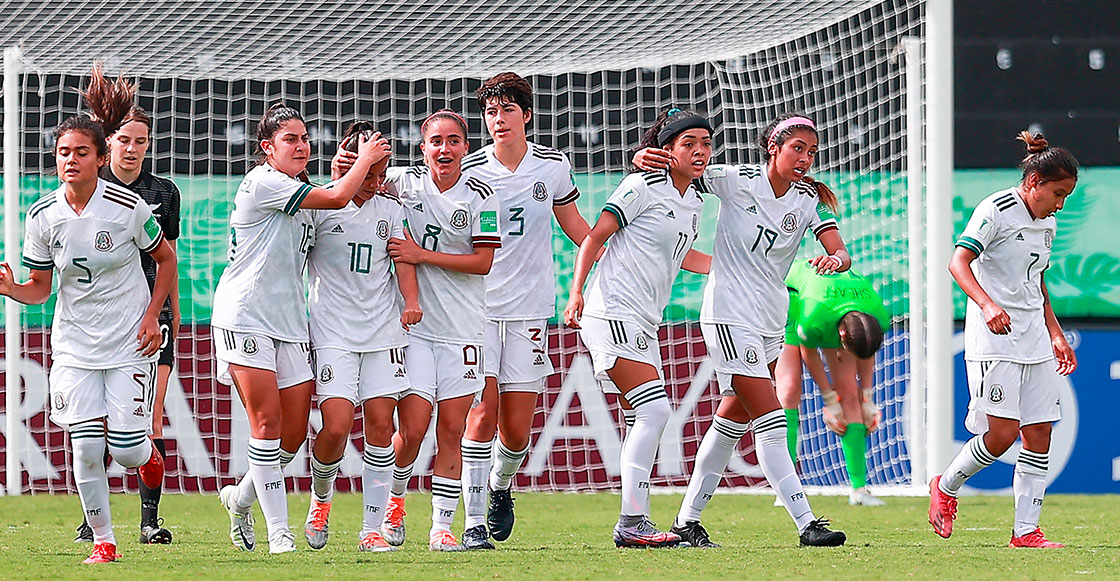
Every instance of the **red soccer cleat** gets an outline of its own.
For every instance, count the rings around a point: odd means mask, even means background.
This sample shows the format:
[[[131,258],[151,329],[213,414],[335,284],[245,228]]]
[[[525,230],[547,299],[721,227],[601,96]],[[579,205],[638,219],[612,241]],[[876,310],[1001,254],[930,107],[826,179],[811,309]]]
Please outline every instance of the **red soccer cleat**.
[[[156,489],[162,486],[164,474],[164,459],[152,441],[152,453],[147,463],[138,468],[138,476],[149,489]]]
[[[109,543],[96,543],[90,556],[81,563],[86,564],[95,564],[115,562],[121,555],[116,552],[116,545]]]
[[[956,518],[957,506],[957,499],[942,492],[938,486],[942,475],[937,475],[930,482],[930,496],[929,521],[936,533],[944,538],[948,538],[952,535],[953,522]]]
[[[1009,547],[1016,548],[1065,548],[1064,544],[1052,542],[1046,539],[1040,528],[1036,528],[1034,531],[1018,537],[1014,536],[1010,539]]]

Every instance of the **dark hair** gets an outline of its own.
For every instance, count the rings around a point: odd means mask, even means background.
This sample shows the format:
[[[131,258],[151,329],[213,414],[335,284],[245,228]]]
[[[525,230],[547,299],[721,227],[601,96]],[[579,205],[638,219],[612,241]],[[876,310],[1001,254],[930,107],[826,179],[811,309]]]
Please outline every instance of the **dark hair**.
[[[858,358],[863,359],[872,357],[882,345],[883,337],[883,330],[877,319],[868,313],[857,311],[850,311],[840,318],[839,326],[841,342],[844,347]]]
[[[343,135],[342,141],[345,142],[349,139],[344,148],[353,153],[358,153],[358,140],[357,136],[364,136],[368,141],[377,130],[375,126],[372,122],[359,120],[351,124],[346,130]],[[349,138],[354,137],[354,139]]]
[[[1027,154],[1018,167],[1023,170],[1024,181],[1029,173],[1037,173],[1044,181],[1058,181],[1070,178],[1076,180],[1078,175],[1079,163],[1070,151],[1060,147],[1050,147],[1042,133],[1037,133],[1032,136],[1028,131],[1021,131],[1016,139],[1025,143]]]
[[[775,129],[784,121],[797,117],[809,118],[804,114],[786,112],[780,114],[762,130],[757,139],[757,145],[761,148],[764,161],[768,162],[772,159],[769,149],[772,144],[780,147],[785,141],[791,137],[796,130],[808,130],[818,134],[815,126],[804,124],[796,124],[787,126],[775,133]],[[838,197],[827,185],[808,176],[803,176],[802,181],[814,188],[819,199],[836,214],[839,210]]]
[[[449,109],[440,109],[425,119],[421,125],[421,134],[424,135],[429,124],[436,119],[450,119],[459,125],[463,133],[464,139],[467,139],[468,133],[467,123],[463,117],[457,113]]]
[[[660,148],[672,142],[681,131],[690,127],[686,127],[668,136],[668,140],[663,140],[662,129],[671,122],[676,123],[684,121],[686,125],[693,125],[700,126],[700,120],[711,132],[711,128],[704,116],[693,110],[683,110],[676,107],[660,112],[653,125],[642,135],[638,145],[634,150],[636,152],[648,148]],[[699,120],[695,123],[688,123],[693,120]],[[638,167],[632,171],[641,171]]]
[[[103,66],[99,63],[95,63],[92,69],[90,82],[86,90],[80,93],[89,111],[88,117],[81,115],[71,117],[62,122],[53,132],[56,141],[70,131],[78,131],[88,136],[93,141],[99,156],[107,155],[110,151],[105,137],[113,133],[123,125],[134,107],[133,100],[136,88],[120,74],[115,81],[109,81],[104,75]]]
[[[146,111],[146,110],[139,106],[134,104],[121,122],[121,127],[131,122],[139,122],[145,125],[148,129],[148,133],[150,134],[152,129],[152,120]]]
[[[266,153],[260,145],[261,141],[271,141],[283,123],[295,119],[306,125],[304,118],[297,110],[280,102],[269,107],[257,124],[257,138],[256,145],[259,158],[258,165],[265,163]],[[310,184],[310,179],[306,169],[295,178]]]
[[[533,91],[531,85],[523,78],[514,72],[503,72],[485,81],[475,92],[479,108],[485,111],[488,101],[496,100],[500,103],[507,102],[517,104],[525,113],[532,110]]]

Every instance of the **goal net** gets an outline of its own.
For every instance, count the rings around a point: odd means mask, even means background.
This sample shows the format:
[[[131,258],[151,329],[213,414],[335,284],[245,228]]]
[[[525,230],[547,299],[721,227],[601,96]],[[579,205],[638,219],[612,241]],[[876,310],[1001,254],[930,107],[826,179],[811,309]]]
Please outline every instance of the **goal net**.
[[[153,4],[24,2],[0,33],[0,46],[22,46],[17,94],[22,130],[3,145],[19,148],[21,211],[55,186],[51,129],[83,109],[78,95],[94,58],[136,80],[140,103],[154,118],[147,170],[174,180],[182,193],[179,262],[182,326],[177,341],[178,362],[165,400],[168,490],[214,491],[245,473],[248,426],[237,394],[216,381],[210,320],[214,287],[225,265],[230,201],[242,176],[253,166],[254,123],[270,104],[281,100],[303,111],[313,143],[312,175],[325,176],[340,135],[352,120],[372,120],[392,139],[394,164],[419,164],[419,122],[442,107],[466,114],[473,149],[489,141],[472,91],[487,77],[509,69],[527,77],[536,91],[530,140],[563,150],[572,161],[583,215],[592,223],[626,170],[633,146],[660,111],[674,106],[704,111],[716,127],[714,162],[760,162],[753,138],[778,112],[804,112],[817,120],[822,146],[813,174],[840,194],[841,230],[860,271],[872,278],[892,314],[892,326],[877,360],[875,398],[883,410],[882,427],[870,436],[868,474],[872,486],[904,487],[912,485],[904,417],[910,347],[907,308],[904,100],[904,62],[897,57],[901,39],[922,34],[923,0],[844,0],[751,2],[652,0],[622,3],[488,2],[447,3],[390,1],[357,7],[347,2],[324,0],[280,7],[262,2],[200,2],[169,12]],[[548,347],[557,369],[537,407],[531,452],[514,486],[536,490],[604,490],[618,486],[621,418],[616,402],[599,393],[578,335],[552,320]],[[719,397],[697,321],[704,277],[682,272],[659,333],[674,413],[662,442],[653,482],[660,487],[684,486]],[[21,328],[23,351],[4,356],[22,358],[22,408],[4,412],[21,418],[17,449],[0,446],[0,455],[21,454],[20,490],[32,493],[74,492],[68,437],[48,419],[47,375],[53,299],[42,307],[23,307]],[[807,485],[841,488],[848,483],[838,438],[824,428],[818,390],[805,375],[799,469]],[[765,486],[748,434],[728,469],[723,484],[741,488]],[[554,228],[557,304],[564,306],[576,247]],[[361,454],[359,422],[338,478],[340,491],[360,488]],[[711,251],[718,201],[706,204],[697,248]],[[286,472],[303,491],[309,484],[306,445]],[[432,441],[422,448],[413,485],[427,488]],[[110,473],[113,490],[135,489],[136,477],[115,464]],[[310,434],[321,424],[314,411]],[[818,251],[809,239],[804,255]],[[28,272],[13,265],[22,281]]]

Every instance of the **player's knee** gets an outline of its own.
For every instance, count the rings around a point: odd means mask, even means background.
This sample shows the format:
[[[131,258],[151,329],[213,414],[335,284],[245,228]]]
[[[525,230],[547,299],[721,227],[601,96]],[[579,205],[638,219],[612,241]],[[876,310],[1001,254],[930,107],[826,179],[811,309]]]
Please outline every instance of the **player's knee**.
[[[672,411],[662,385],[658,383],[653,385],[649,384],[652,388],[644,392],[649,395],[649,399],[629,399],[634,407],[636,422],[647,422],[660,425],[666,424],[671,416]],[[661,392],[656,393],[655,389]]]
[[[984,444],[989,453],[997,457],[1006,452],[1014,443],[1018,436],[1018,432],[1007,429],[992,429],[984,437]]]
[[[392,424],[387,424],[367,425],[364,430],[365,439],[367,444],[380,447],[390,446],[392,436],[394,431]]]

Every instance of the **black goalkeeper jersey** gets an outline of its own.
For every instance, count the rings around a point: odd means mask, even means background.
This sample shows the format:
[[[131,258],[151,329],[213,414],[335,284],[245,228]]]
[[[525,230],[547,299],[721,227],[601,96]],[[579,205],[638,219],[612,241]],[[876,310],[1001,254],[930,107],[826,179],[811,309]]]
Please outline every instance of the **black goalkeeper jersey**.
[[[107,164],[100,172],[102,179],[124,187],[136,193],[149,205],[167,240],[176,240],[180,233],[180,192],[171,180],[155,176],[147,171],[142,171],[135,182],[127,184],[117,178]],[[142,267],[150,289],[153,289],[156,272],[156,262],[146,253],[140,253]],[[170,296],[160,313],[160,321],[168,323],[172,320]]]

